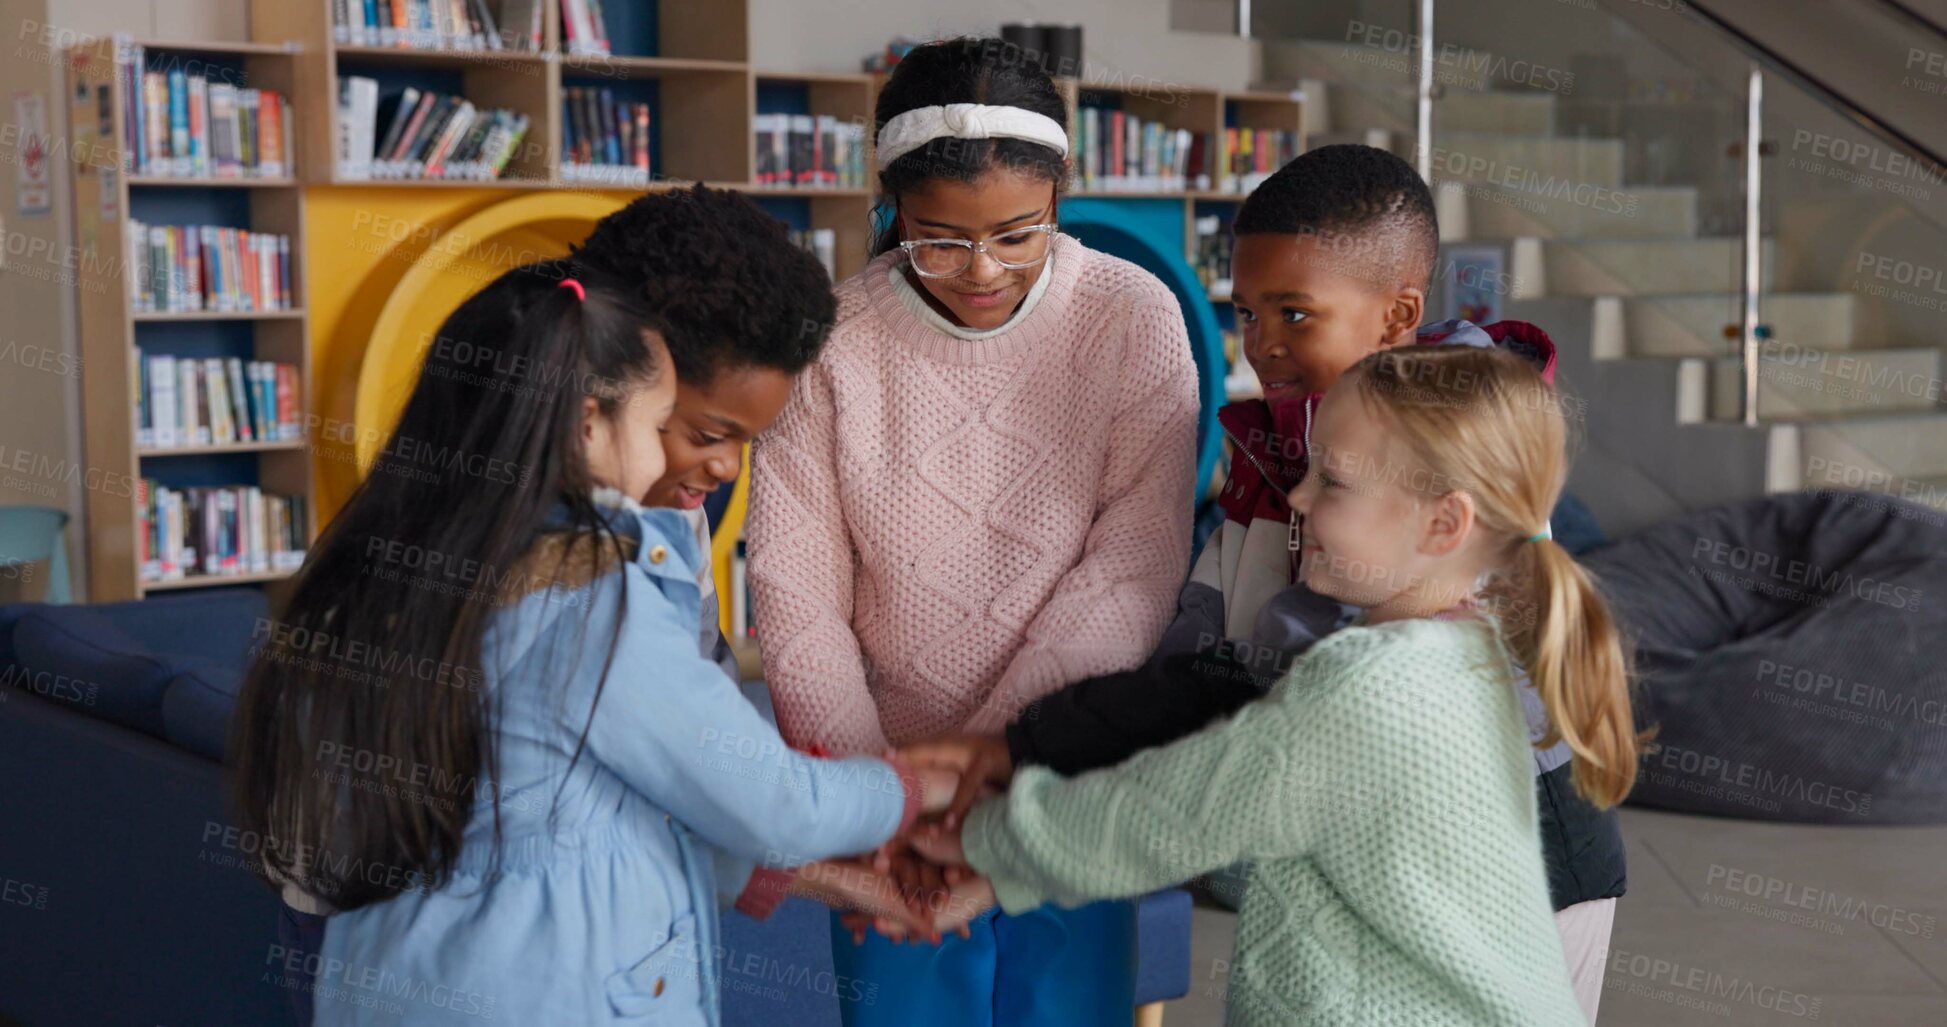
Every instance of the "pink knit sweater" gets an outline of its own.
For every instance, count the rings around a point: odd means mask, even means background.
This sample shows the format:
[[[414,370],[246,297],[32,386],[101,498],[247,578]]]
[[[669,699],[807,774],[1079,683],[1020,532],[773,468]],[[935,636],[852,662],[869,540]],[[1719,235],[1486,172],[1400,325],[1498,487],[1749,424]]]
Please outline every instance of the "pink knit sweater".
[[[820,359],[802,375],[782,416],[754,447],[748,572],[765,671],[785,738],[842,753],[871,752],[950,730],[997,732],[1026,704],[1076,679],[1133,667],[1149,655],[1172,613],[1188,558],[1198,382],[1180,307],[1162,282],[1134,265],[1059,237],[1040,302],[1003,332],[975,342],[930,328],[901,303],[886,275],[899,253],[886,254],[838,288],[838,324]]]

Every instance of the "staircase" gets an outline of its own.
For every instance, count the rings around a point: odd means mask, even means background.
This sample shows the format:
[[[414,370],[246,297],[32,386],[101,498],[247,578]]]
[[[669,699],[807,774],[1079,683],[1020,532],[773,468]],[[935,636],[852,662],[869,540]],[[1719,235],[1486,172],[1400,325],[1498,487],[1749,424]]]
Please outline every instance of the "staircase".
[[[1777,269],[1793,261],[1767,238],[1760,321],[1775,328],[1759,360],[1756,429],[1742,425],[1743,370],[1733,325],[1740,323],[1741,235],[1725,234],[1741,201],[1723,183],[1633,182],[1625,139],[1591,134],[1589,101],[1462,75],[1443,75],[1444,94],[1434,105],[1433,179],[1443,245],[1503,246],[1513,285],[1499,316],[1535,321],[1558,341],[1562,385],[1579,397],[1581,443],[1570,485],[1614,533],[1628,532],[1695,507],[1795,489],[1863,489],[1905,496],[1947,511],[1947,413],[1938,403],[1945,373],[1941,349],[1873,332],[1859,293],[1780,286]],[[1304,90],[1310,143],[1362,142],[1414,157],[1412,55],[1336,41],[1266,41],[1265,77]],[[1441,284],[1429,309],[1439,312]]]

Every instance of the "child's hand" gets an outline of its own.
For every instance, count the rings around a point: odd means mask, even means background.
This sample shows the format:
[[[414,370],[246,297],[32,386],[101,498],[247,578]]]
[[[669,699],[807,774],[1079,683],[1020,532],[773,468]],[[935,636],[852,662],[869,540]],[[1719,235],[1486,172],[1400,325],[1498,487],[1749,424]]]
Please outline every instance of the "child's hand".
[[[790,892],[815,899],[836,908],[849,908],[927,936],[935,936],[927,901],[919,894],[908,896],[892,878],[875,871],[867,859],[829,860],[804,865],[797,869]]]
[[[936,892],[931,903],[933,926],[930,936],[918,936],[939,945],[945,933],[955,933],[964,938],[971,938],[971,922],[997,903],[990,882],[982,876],[971,874],[949,891]],[[904,924],[882,917],[872,917],[863,913],[849,913],[840,919],[852,931],[855,944],[863,944],[865,931],[869,927],[895,943],[902,943],[917,936]]]
[[[997,899],[988,878],[975,874],[958,883],[948,894],[944,905],[933,910],[933,926],[936,933],[955,932],[964,938],[970,937],[970,923],[988,909],[996,905]]]
[[[1014,771],[1013,761],[1004,737],[967,734],[948,734],[901,748],[898,753],[916,768],[934,767],[952,770],[958,775],[958,789],[947,808],[946,823],[956,826],[971,806],[987,789],[1004,790],[1010,782]]]
[[[968,867],[963,847],[961,829],[938,824],[926,824],[914,828],[907,837],[911,847],[926,859],[946,867]]]
[[[932,816],[947,810],[962,786],[962,777],[957,771],[943,767],[923,766],[915,763],[912,768],[921,781],[923,793],[920,812],[925,816]]]

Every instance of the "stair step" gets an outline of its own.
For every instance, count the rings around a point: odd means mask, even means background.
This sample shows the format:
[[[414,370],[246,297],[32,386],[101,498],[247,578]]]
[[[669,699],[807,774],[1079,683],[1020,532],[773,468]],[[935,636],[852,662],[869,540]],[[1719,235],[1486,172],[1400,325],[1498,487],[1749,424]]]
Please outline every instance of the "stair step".
[[[1522,239],[1515,242],[1512,264],[1516,280],[1523,283],[1524,296],[1640,296],[1706,294],[1737,295],[1742,279],[1742,239],[1728,237],[1650,239]],[[1764,241],[1762,288],[1771,289],[1776,267],[1775,241]]]
[[[1552,135],[1555,130],[1555,95],[1546,93],[1498,92],[1449,92],[1435,103],[1433,124],[1437,133],[1462,132],[1495,133],[1541,136]]]
[[[1800,488],[1860,488],[1876,491],[1899,490],[1905,483],[1947,478],[1947,413],[1925,413],[1815,420],[1795,426],[1802,473]]]
[[[1616,139],[1442,131],[1435,135],[1431,164],[1435,181],[1482,182],[1498,186],[1520,188],[1545,194],[1562,189],[1585,193],[1597,188],[1620,191],[1623,182],[1625,143]]]
[[[1697,190],[1693,187],[1627,187],[1619,191],[1556,183],[1551,193],[1478,183],[1448,183],[1438,198],[1442,240],[1534,238],[1634,238],[1695,237],[1697,230]]]
[[[1408,55],[1335,42],[1278,40],[1267,39],[1261,42],[1262,79],[1272,82],[1318,80],[1327,83],[1328,120],[1336,128],[1374,127],[1410,133],[1413,126],[1414,98],[1416,91],[1415,66]]]
[[[1849,351],[1816,350],[1772,345],[1760,353],[1757,396],[1759,419],[1774,422],[1905,411],[1936,411],[1940,407],[1942,350],[1926,348]],[[1735,421],[1742,416],[1743,363],[1733,357],[1709,361],[1712,420]]]
[[[1599,358],[1634,357],[1724,357],[1736,354],[1740,341],[1724,336],[1725,325],[1742,323],[1737,294],[1728,292],[1720,294],[1607,297],[1597,299],[1595,352]],[[1766,294],[1761,303],[1764,322],[1777,327],[1779,337],[1766,341],[1767,350],[1782,358],[1817,361],[1817,354],[1806,355],[1807,349],[1823,351],[1850,349],[1856,340],[1854,296],[1850,293],[1796,292]]]

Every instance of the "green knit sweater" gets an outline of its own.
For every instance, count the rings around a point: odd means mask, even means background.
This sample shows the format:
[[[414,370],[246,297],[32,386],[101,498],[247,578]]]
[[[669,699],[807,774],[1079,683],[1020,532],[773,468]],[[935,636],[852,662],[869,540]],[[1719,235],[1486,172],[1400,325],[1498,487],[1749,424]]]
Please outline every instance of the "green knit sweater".
[[[1145,892],[1247,859],[1256,861],[1240,914],[1227,998],[1228,1027],[1313,1024],[1425,1027],[1438,1024],[1577,1025],[1585,1022],[1573,994],[1552,912],[1540,853],[1529,733],[1500,640],[1483,621],[1471,619],[1404,621],[1342,631],[1315,646],[1268,695],[1219,725],[1111,768],[1064,779],[1038,766],[1021,770],[1007,796],[980,805],[966,821],[963,838],[969,864],[991,879],[1002,910],[1016,913],[1050,901],[1066,906]]]

